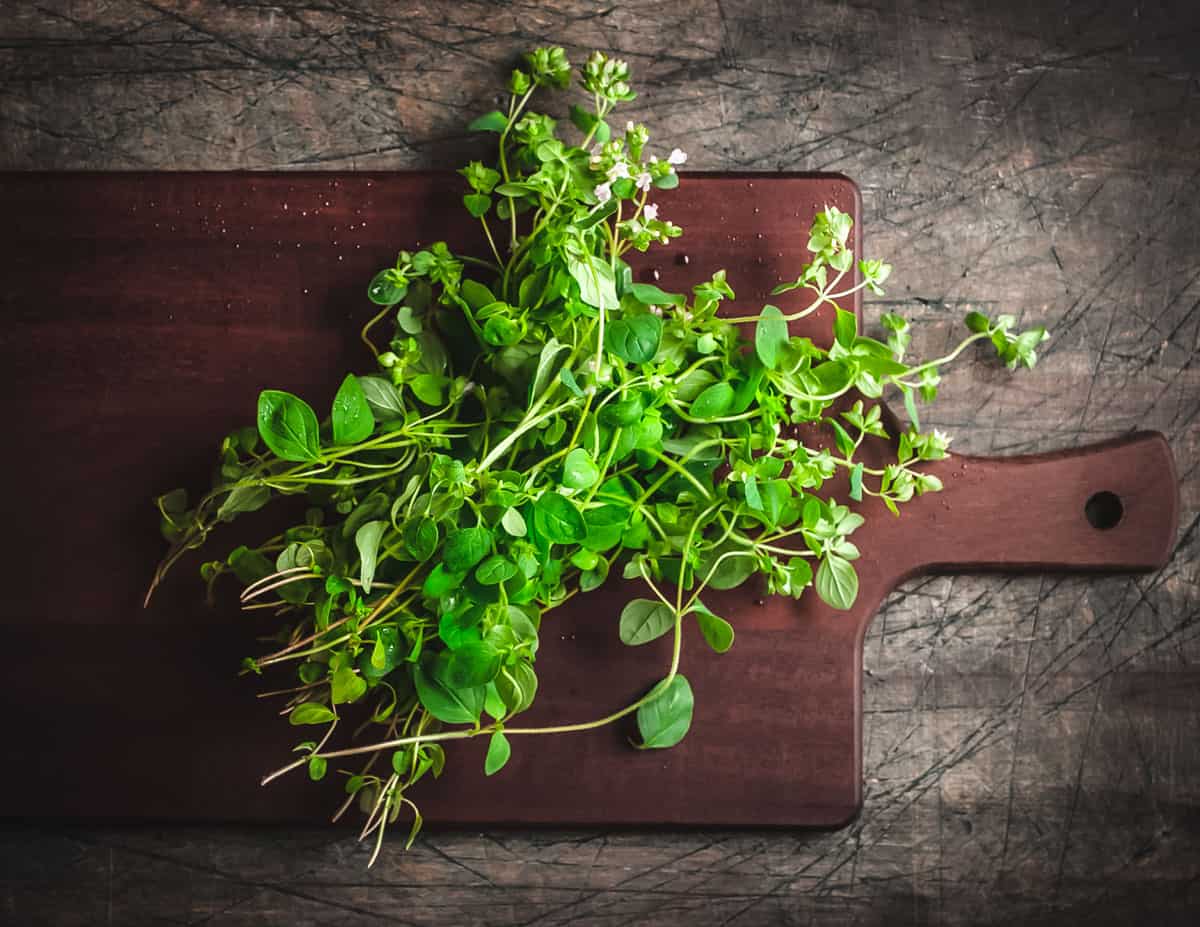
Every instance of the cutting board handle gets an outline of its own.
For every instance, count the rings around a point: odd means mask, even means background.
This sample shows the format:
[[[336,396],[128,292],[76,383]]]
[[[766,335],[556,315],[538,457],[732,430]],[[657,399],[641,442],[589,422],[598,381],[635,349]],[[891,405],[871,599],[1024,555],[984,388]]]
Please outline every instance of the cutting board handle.
[[[1176,541],[1179,513],[1179,496],[1173,456],[1165,438],[1159,432],[1138,432],[1128,436],[1085,447],[1046,454],[1003,458],[977,458],[953,455],[929,468],[943,480],[945,492],[921,496],[916,517],[927,521],[918,543],[912,544],[908,573],[986,570],[1023,571],[1149,571],[1167,564]]]

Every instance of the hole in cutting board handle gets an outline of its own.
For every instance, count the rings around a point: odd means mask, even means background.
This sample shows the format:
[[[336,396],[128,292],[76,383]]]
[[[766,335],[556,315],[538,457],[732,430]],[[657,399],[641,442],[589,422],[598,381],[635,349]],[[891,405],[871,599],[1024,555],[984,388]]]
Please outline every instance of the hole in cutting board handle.
[[[1117,526],[1123,517],[1124,509],[1120,497],[1109,491],[1101,491],[1092,495],[1085,504],[1084,513],[1091,526],[1098,530],[1109,530]]]

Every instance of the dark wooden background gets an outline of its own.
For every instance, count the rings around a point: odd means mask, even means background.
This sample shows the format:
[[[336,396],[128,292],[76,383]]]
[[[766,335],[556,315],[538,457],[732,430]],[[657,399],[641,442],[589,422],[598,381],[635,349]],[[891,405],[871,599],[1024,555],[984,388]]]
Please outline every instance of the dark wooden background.
[[[5,4],[0,16],[0,169],[420,168],[455,163],[476,150],[460,126],[493,103],[494,88],[520,51],[539,41],[617,50],[631,61],[643,96],[628,112],[690,153],[689,168],[845,171],[863,187],[867,248],[898,265],[887,299],[867,303],[868,322],[887,309],[912,316],[921,353],[944,349],[967,305],[1049,325],[1055,337],[1036,372],[1017,378],[982,362],[960,365],[928,419],[956,435],[955,450],[1001,454],[1064,448],[1145,427],[1163,430],[1176,453],[1183,507],[1178,548],[1165,571],[1140,577],[931,578],[910,583],[890,598],[869,632],[866,651],[866,805],[859,821],[839,833],[726,832],[428,833],[409,854],[389,853],[368,873],[365,848],[327,828],[159,827],[32,821],[0,825],[0,922],[16,924],[613,924],[954,924],[1188,922],[1200,907],[1200,600],[1197,584],[1200,413],[1200,15],[1195,2],[762,2],[586,3],[191,2],[49,0]],[[21,763],[20,743],[5,743],[0,762]]]

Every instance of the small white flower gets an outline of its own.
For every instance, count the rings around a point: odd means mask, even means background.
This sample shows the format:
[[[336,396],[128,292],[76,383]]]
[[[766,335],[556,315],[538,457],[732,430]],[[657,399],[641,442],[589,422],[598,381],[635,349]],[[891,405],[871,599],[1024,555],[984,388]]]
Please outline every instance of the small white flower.
[[[607,182],[599,184],[595,187],[594,192],[600,204],[606,203],[610,200],[612,195],[611,190],[611,183]]]
[[[651,221],[657,219],[659,207],[656,204],[651,203],[644,205],[643,214],[646,220]]]
[[[934,438],[943,448],[948,446],[953,439],[948,435],[939,429],[935,428],[933,431]]]
[[[658,159],[657,156],[651,155],[649,159],[649,163],[653,164],[658,163]]]
[[[635,128],[634,122],[632,120],[628,120],[625,126],[625,132],[633,132]]]
[[[473,381],[469,381],[464,385],[463,392],[464,395],[470,395],[476,389],[476,385]]]
[[[607,175],[610,182],[620,179],[629,179],[629,174],[628,167],[626,163],[622,161],[614,164],[609,170]]]
[[[636,187],[638,190],[645,191],[649,190],[651,183],[651,175],[647,172],[643,171],[636,176]]]
[[[680,309],[680,316],[684,322],[690,322],[692,319],[692,315],[689,310],[684,309]]]
[[[592,167],[598,167],[602,162],[602,157],[599,155],[594,155],[590,158],[589,162]]]
[[[667,158],[668,163],[672,165],[680,165],[686,162],[687,156],[685,152],[678,148],[674,148]]]
[[[662,308],[656,305],[651,305],[649,309],[651,313],[657,316],[662,316]]]

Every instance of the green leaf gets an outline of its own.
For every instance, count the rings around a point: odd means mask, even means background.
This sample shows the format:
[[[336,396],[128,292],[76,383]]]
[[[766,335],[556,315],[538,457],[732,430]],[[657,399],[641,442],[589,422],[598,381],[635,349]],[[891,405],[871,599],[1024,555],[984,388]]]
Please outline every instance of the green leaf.
[[[467,640],[452,651],[439,657],[436,675],[450,690],[459,690],[485,687],[498,674],[501,664],[500,654],[488,643],[481,640]]]
[[[807,586],[811,583],[813,576],[812,569],[807,560],[801,557],[794,557],[789,560],[787,564],[788,585],[790,594],[794,597],[799,597]]]
[[[827,396],[831,396],[839,394],[852,382],[855,372],[854,368],[849,364],[839,361],[826,361],[812,368],[811,374],[815,381],[818,393]]]
[[[484,606],[469,606],[465,608],[459,606],[452,611],[441,614],[438,625],[439,637],[450,650],[455,650],[472,641],[478,642],[480,638],[479,624],[483,617]]]
[[[255,511],[261,508],[270,501],[270,488],[263,485],[238,485],[225,499],[218,510],[217,515],[221,521],[231,521],[237,514]]]
[[[679,183],[679,178],[677,172],[671,171],[671,172],[653,181],[653,185],[658,189],[669,190],[678,187]]]
[[[384,492],[376,491],[358,502],[340,527],[339,534],[344,538],[352,537],[359,527],[367,522],[385,517],[389,507],[389,498]],[[321,508],[316,510],[318,512],[322,512]]]
[[[825,420],[835,433],[835,443],[839,452],[848,458],[854,449],[854,443],[847,432],[841,424],[834,419]]]
[[[226,561],[239,581],[244,585],[250,585],[277,571],[273,563],[258,550],[249,548],[244,545],[240,545],[228,554]]]
[[[704,420],[709,420],[720,417],[728,412],[733,403],[734,397],[734,389],[729,383],[719,382],[705,389],[693,402],[690,409],[690,413],[693,417]]]
[[[750,508],[759,512],[763,511],[763,504],[756,479],[752,475],[748,475],[743,484],[743,488],[746,501]]]
[[[156,499],[156,503],[164,516],[181,515],[186,512],[188,504],[188,494],[185,488],[177,488],[166,493]],[[245,448],[252,452],[258,440],[257,430],[251,429],[251,445]],[[243,444],[240,435],[237,443]]]
[[[508,118],[498,110],[493,110],[473,120],[468,126],[468,131],[477,132],[481,131],[501,133],[508,127]]]
[[[492,555],[483,561],[476,570],[475,576],[478,581],[485,585],[497,585],[513,577],[517,572],[517,565],[501,555]]]
[[[485,321],[482,329],[484,340],[495,346],[504,347],[514,344],[522,338],[522,328],[510,319],[500,316],[492,316]]]
[[[352,669],[348,667],[343,667],[334,673],[331,680],[331,697],[334,704],[352,703],[367,692],[367,682]]]
[[[515,538],[522,538],[526,536],[527,532],[527,526],[524,518],[520,511],[514,507],[510,507],[504,513],[501,519],[501,525],[506,532],[511,536]]]
[[[466,574],[462,572],[454,572],[446,569],[444,564],[439,563],[429,573],[423,583],[422,594],[428,598],[439,599],[458,588]]]
[[[421,373],[414,377],[408,384],[414,395],[422,402],[430,406],[438,406],[444,404],[444,388],[448,381],[446,377],[437,374]]]
[[[663,325],[660,317],[649,313],[639,313],[628,318],[614,320],[608,327],[605,333],[605,345],[607,350],[630,363],[640,364],[652,362],[658,352],[661,341]]]
[[[378,305],[387,306],[392,306],[404,299],[407,294],[408,286],[405,276],[395,268],[387,268],[376,274],[369,284],[367,294],[370,301]]]
[[[911,423],[913,430],[920,430],[920,421],[915,401],[914,390],[908,387],[902,387],[903,402]]]
[[[612,271],[608,263],[594,258],[589,258],[587,262],[569,258],[568,270],[579,286],[581,301],[602,311],[614,311],[619,308]]]
[[[582,592],[587,592],[599,588],[607,580],[609,573],[609,561],[600,557],[593,568],[584,570],[579,576],[579,587]]]
[[[405,547],[411,556],[418,562],[423,562],[429,559],[435,552],[439,538],[439,532],[436,522],[431,518],[423,516],[406,522],[403,531],[403,539]]]
[[[574,544],[583,540],[587,534],[587,527],[583,515],[574,503],[558,493],[546,490],[534,504],[534,528],[540,536],[553,543]]]
[[[675,380],[675,395],[680,401],[691,402],[705,389],[717,381],[716,375],[703,368],[696,368],[687,372]]]
[[[821,562],[816,574],[815,587],[820,598],[832,607],[839,610],[847,610],[852,607],[857,596],[859,583],[857,575],[852,564],[841,557],[830,553]]]
[[[457,724],[474,723],[478,721],[486,699],[486,686],[481,686],[458,689],[449,687],[434,675],[425,671],[421,666],[414,666],[413,677],[419,700],[429,713],[444,723]]]
[[[693,717],[694,701],[691,686],[683,675],[677,673],[657,697],[639,708],[637,714],[638,727],[643,741],[639,748],[646,749],[669,748],[679,743],[687,733]]]
[[[471,216],[475,218],[479,218],[486,214],[491,206],[492,202],[491,197],[485,194],[479,193],[472,193],[463,196],[463,204]]]
[[[780,350],[787,345],[789,337],[788,325],[781,311],[773,305],[765,305],[761,313],[755,331],[755,350],[763,365],[769,369],[775,369]]]
[[[745,554],[739,553],[721,559],[708,582],[709,587],[718,590],[726,590],[735,588],[745,582],[756,570],[755,558],[748,550]],[[701,576],[707,575],[707,571],[702,571]]]
[[[844,348],[850,349],[853,345],[857,332],[857,319],[853,312],[837,308],[834,326],[835,341]]]
[[[358,383],[375,418],[379,421],[389,421],[403,418],[405,411],[401,393],[389,382],[379,377],[367,376],[358,378]]]
[[[850,474],[849,483],[849,496],[854,501],[862,501],[863,489],[862,485],[863,479],[864,464],[860,462],[855,465]]]
[[[364,649],[359,659],[359,669],[365,677],[373,679],[381,678],[393,670],[402,658],[400,632],[396,626],[385,626],[369,629],[366,633],[366,640],[375,639],[369,655]]]
[[[557,372],[559,359],[564,352],[569,350],[569,346],[560,342],[555,338],[551,337],[541,350],[534,378],[530,388],[529,399],[531,403],[539,397],[552,382]]]
[[[586,535],[582,542],[583,546],[594,551],[604,551],[616,546],[620,541],[628,521],[628,511],[618,504],[606,504],[587,510],[584,514],[586,529]]]
[[[322,704],[314,702],[307,702],[299,705],[289,713],[289,723],[294,726],[327,723],[336,719],[335,713],[328,707]]]
[[[379,520],[369,522],[361,526],[355,533],[355,542],[360,558],[360,581],[362,585],[364,595],[370,593],[376,567],[378,551],[383,533],[387,525],[386,521]]]
[[[599,470],[591,456],[585,449],[577,447],[568,454],[564,463],[563,478],[563,484],[572,489],[586,489],[594,485],[599,478],[600,474]]]
[[[511,714],[515,714],[528,708],[534,700],[537,689],[537,676],[531,665],[524,660],[519,660],[514,665],[504,667],[494,680],[498,693]]]
[[[536,652],[540,644],[538,630],[528,613],[523,609],[509,605],[504,612],[510,628],[520,644],[528,645],[532,652]]]
[[[477,311],[497,301],[495,296],[489,288],[483,284],[470,278],[464,278],[460,285],[460,295],[467,302],[471,309]]]
[[[610,402],[601,409],[598,416],[601,423],[614,427],[628,427],[640,421],[645,410],[644,400],[639,392],[630,396],[626,393],[629,398],[614,402]]]
[[[505,735],[501,731],[497,731],[491,735],[485,761],[485,775],[490,776],[501,770],[507,763],[511,754],[511,746]]]
[[[578,129],[586,135],[595,128],[592,141],[603,146],[610,138],[610,127],[593,113],[586,110],[578,104],[572,104],[569,111],[571,121]]]
[[[578,398],[583,398],[585,394],[583,390],[579,385],[574,375],[571,370],[564,366],[559,372],[558,376],[561,382],[567,387],[570,392]]]
[[[638,646],[657,639],[672,629],[675,623],[674,611],[660,601],[639,598],[630,601],[623,609],[620,617],[619,630],[620,639],[627,645]]]
[[[384,668],[384,664],[388,661],[388,648],[385,647],[382,639],[376,638],[376,643],[371,649],[371,659],[366,662],[374,669],[379,670]]]
[[[593,569],[598,563],[600,559],[600,554],[585,548],[581,548],[569,557],[569,562],[574,566],[578,567],[582,571],[587,571]]]
[[[733,415],[739,415],[746,411],[754,400],[760,385],[766,374],[766,370],[755,354],[750,357],[749,368],[744,379],[740,381],[736,389],[728,412]]]
[[[585,230],[599,224],[615,213],[621,201],[615,197],[607,202],[595,207],[582,218],[576,221],[575,226],[576,230]]]
[[[374,417],[364,392],[357,378],[352,374],[348,374],[334,397],[331,416],[334,442],[338,444],[357,444],[371,435],[375,425]]]
[[[968,329],[974,333],[982,333],[987,331],[990,326],[990,320],[984,315],[975,310],[967,313],[964,320]]]
[[[708,610],[698,599],[693,611],[700,630],[705,640],[716,653],[724,653],[729,650],[733,643],[735,637],[733,628],[727,621]]]
[[[487,695],[484,708],[485,713],[495,720],[502,720],[507,714],[507,707],[504,703],[501,697],[494,681],[487,686]]]
[[[317,756],[313,756],[309,759],[308,766],[308,772],[309,776],[312,781],[319,781],[324,778],[327,771],[327,762],[323,757]]]
[[[681,294],[668,293],[653,284],[633,283],[628,290],[634,298],[646,306],[656,305],[661,306],[673,305],[682,306],[686,304],[686,298]]]
[[[442,553],[443,561],[447,570],[455,572],[465,572],[480,562],[491,550],[492,536],[489,530],[481,525],[454,531],[447,536]]]
[[[784,508],[792,497],[791,488],[785,479],[772,479],[766,481],[761,488],[763,508],[763,512],[768,524],[772,526],[778,525],[784,513]]]
[[[311,462],[319,459],[319,426],[315,413],[307,403],[290,393],[276,390],[266,390],[259,394],[257,420],[259,433],[267,447],[280,459],[296,462]]]

